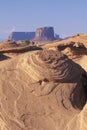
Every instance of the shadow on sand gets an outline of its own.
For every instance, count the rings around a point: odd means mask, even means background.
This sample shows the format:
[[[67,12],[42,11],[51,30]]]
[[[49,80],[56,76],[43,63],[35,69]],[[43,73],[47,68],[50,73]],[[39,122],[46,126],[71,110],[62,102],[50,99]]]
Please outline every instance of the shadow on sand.
[[[5,54],[0,54],[0,61],[6,60],[10,58],[10,57],[3,55]]]

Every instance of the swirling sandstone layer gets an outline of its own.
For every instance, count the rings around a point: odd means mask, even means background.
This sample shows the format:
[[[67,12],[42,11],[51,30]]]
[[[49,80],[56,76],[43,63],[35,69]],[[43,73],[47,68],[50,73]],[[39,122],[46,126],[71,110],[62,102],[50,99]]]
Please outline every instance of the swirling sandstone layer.
[[[87,34],[79,34],[75,35],[66,39],[58,41],[54,41],[53,43],[43,44],[42,46],[43,48],[56,50],[59,49],[62,53],[66,55],[75,62],[79,64],[87,71],[87,62],[86,64],[87,58]]]
[[[86,102],[86,95],[84,91],[84,81],[85,83],[84,77],[82,77],[83,74],[86,75],[86,73],[80,66],[76,64],[58,51],[46,50],[38,50],[40,51],[30,52],[19,55],[19,56],[9,60],[0,62],[0,76],[1,74],[0,81],[0,130],[60,130],[67,129],[68,125],[73,118],[78,115],[84,106]]]

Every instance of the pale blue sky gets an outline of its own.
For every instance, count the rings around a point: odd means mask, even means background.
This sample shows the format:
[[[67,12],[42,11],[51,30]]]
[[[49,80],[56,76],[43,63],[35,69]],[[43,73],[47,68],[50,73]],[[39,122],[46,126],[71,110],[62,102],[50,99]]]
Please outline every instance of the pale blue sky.
[[[53,26],[56,33],[57,33],[63,36],[68,36],[72,34],[81,33],[87,33],[87,0],[0,0],[0,38],[7,38],[11,31],[35,31],[36,28],[46,26]]]

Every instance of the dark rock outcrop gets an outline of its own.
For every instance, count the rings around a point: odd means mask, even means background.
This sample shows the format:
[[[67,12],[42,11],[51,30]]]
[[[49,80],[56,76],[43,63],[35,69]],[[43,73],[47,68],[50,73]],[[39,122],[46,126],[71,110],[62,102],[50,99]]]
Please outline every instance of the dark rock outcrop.
[[[59,35],[55,33],[54,35],[55,39],[56,40],[62,40],[64,39],[59,36]]]
[[[35,37],[35,32],[12,32],[10,36],[9,35],[9,40],[17,41],[20,40],[29,40]]]
[[[36,41],[43,42],[47,41],[51,41],[55,40],[54,34],[54,30],[53,27],[44,27],[36,29],[35,36],[35,38],[31,40]]]

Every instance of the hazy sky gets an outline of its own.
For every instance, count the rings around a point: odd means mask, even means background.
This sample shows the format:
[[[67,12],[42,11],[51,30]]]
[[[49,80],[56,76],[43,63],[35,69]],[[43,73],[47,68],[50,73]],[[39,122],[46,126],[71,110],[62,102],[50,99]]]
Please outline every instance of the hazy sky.
[[[87,0],[0,0],[0,38],[7,38],[9,34],[13,31],[35,31],[36,28],[46,26],[53,26],[56,33],[57,33],[65,37],[66,36],[77,33],[87,33]]]

